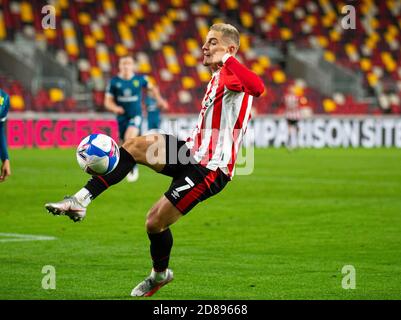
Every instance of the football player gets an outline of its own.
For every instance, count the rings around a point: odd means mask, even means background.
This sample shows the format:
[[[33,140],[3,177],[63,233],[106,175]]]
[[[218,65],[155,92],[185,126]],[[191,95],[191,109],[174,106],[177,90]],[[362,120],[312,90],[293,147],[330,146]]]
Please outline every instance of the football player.
[[[163,111],[167,111],[169,107],[168,102],[159,95],[159,97],[155,96],[153,92],[154,91],[148,90],[147,94],[145,98],[145,104],[147,112],[148,131],[154,130],[156,131],[160,129],[160,123],[161,121],[160,116],[160,112]]]
[[[133,57],[129,55],[123,56],[119,59],[119,71],[118,75],[112,78],[108,83],[105,94],[105,108],[117,115],[117,119],[119,130],[119,138],[123,142],[141,135],[142,117],[142,90],[145,88],[152,92],[155,97],[159,99],[159,93],[154,86],[149,83],[147,76],[135,73],[136,65]],[[132,182],[137,180],[139,175],[138,168],[135,164],[132,169],[127,175],[127,181]]]
[[[44,206],[55,215],[66,215],[75,221],[84,219],[89,203],[111,186],[121,181],[136,163],[146,165],[158,173],[172,177],[172,182],[169,188],[149,210],[146,220],[146,229],[150,243],[150,250],[153,267],[149,276],[132,290],[131,296],[150,296],[173,279],[173,271],[168,268],[173,239],[170,226],[185,215],[197,204],[220,192],[233,177],[236,158],[250,117],[253,97],[259,97],[264,92],[264,85],[260,78],[237,60],[235,56],[239,48],[239,32],[233,25],[220,23],[211,26],[202,49],[203,53],[203,64],[209,67],[213,73],[202,103],[197,125],[190,137],[186,141],[182,141],[171,135],[153,134],[127,140],[120,149],[120,160],[115,170],[104,176],[93,176],[84,187],[73,196],[56,203],[49,203]]]

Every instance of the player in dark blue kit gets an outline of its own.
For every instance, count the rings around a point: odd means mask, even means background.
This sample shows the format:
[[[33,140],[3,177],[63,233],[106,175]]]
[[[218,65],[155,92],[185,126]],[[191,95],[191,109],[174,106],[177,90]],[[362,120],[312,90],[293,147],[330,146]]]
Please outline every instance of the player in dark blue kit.
[[[159,99],[156,98],[152,90],[148,90],[147,94],[145,98],[145,104],[147,112],[148,131],[153,130],[159,130],[160,128],[160,123],[161,121],[160,116],[160,112],[168,110],[169,106],[168,107],[168,102],[159,95]],[[158,91],[157,87],[156,90]]]
[[[2,163],[0,173],[0,182],[2,182],[11,174],[10,163],[7,149],[7,145],[5,131],[5,123],[7,116],[10,104],[9,103],[9,97],[7,93],[0,89],[0,156]]]
[[[105,108],[110,111],[116,114],[118,123],[121,142],[124,142],[141,134],[142,118],[142,91],[144,87],[150,90],[155,97],[159,99],[159,94],[155,87],[151,85],[145,75],[135,74],[135,62],[132,56],[122,56],[119,61],[119,74],[111,79],[106,89],[105,98]],[[127,180],[131,182],[138,180],[138,169],[136,164],[133,169],[127,176]]]

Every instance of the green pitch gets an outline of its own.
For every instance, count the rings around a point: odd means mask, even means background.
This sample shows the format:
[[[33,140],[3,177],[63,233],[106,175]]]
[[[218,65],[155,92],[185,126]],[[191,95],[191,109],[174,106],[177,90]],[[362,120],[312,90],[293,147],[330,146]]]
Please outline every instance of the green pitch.
[[[173,227],[174,245],[170,261],[176,279],[157,293],[153,298],[162,299],[401,299],[401,151],[393,149],[375,149],[371,150],[349,149],[299,150],[290,154],[286,150],[265,149],[255,151],[255,170],[251,176],[238,176],[218,195],[199,205]],[[82,223],[74,223],[66,217],[55,217],[47,213],[43,206],[45,202],[60,200],[64,195],[72,194],[84,184],[89,176],[80,171],[76,162],[74,150],[35,150],[11,150],[13,176],[6,183],[0,184],[0,233],[39,235],[57,237],[52,241],[8,241],[12,238],[0,234],[0,299],[130,299],[131,289],[149,273],[151,267],[144,223],[146,212],[168,187],[170,180],[143,167],[140,171],[140,180],[134,184],[123,182],[109,190],[90,205],[87,217]],[[56,271],[56,290],[42,289],[42,268],[47,265],[54,266]],[[353,265],[356,272],[356,289],[342,289],[342,268],[346,265]]]

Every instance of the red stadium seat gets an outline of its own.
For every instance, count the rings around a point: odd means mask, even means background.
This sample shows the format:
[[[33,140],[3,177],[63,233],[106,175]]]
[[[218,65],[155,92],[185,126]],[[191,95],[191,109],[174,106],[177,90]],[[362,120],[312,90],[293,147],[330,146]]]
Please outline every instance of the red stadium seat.
[[[37,37],[45,39],[52,53],[61,50],[68,54],[69,62],[73,65],[85,60],[90,68],[79,68],[79,79],[84,85],[100,80],[104,82],[117,72],[118,57],[127,53],[137,54],[145,51],[148,60],[141,62],[140,70],[151,75],[171,102],[173,112],[197,112],[204,91],[197,88],[204,87],[210,78],[210,72],[200,67],[201,45],[211,23],[222,18],[242,26],[245,31],[241,38],[242,46],[238,56],[264,80],[268,93],[254,102],[259,113],[279,113],[283,95],[293,80],[281,66],[262,56],[252,56],[251,52],[256,40],[276,45],[282,49],[290,40],[301,46],[319,45],[324,51],[326,60],[363,73],[365,88],[371,91],[377,86],[383,87],[383,94],[401,95],[401,87],[396,85],[401,79],[401,16],[393,8],[393,2],[373,0],[357,7],[356,27],[359,32],[335,29],[335,23],[340,17],[343,1],[337,0],[314,1],[304,0],[267,1],[255,0],[199,1],[195,3],[188,1],[147,1],[131,2],[111,0],[101,1],[62,1],[57,12],[57,29],[42,30],[41,15],[36,14],[47,1],[36,0],[31,2],[2,1],[0,7],[0,39],[13,39],[16,33],[21,32],[25,26],[32,26]],[[313,88],[306,87],[303,92],[313,113],[326,113],[322,102],[333,97],[325,97]],[[375,109],[351,99],[345,104],[329,110],[336,113],[368,113]],[[42,91],[29,102],[25,101],[25,108],[37,110],[52,109],[52,104]],[[6,86],[13,93],[29,99],[28,90],[18,83],[11,83]],[[98,110],[102,110],[103,92],[95,91],[93,97]],[[191,101],[181,105],[179,95],[180,90],[190,91]],[[68,103],[62,110],[77,110],[72,101],[67,99],[62,103]],[[374,31],[370,34],[362,24],[363,18]],[[96,49],[100,47],[108,49],[100,54]],[[392,112],[399,112],[398,106],[391,106]],[[377,75],[378,67],[383,70],[382,75]],[[222,13],[222,17],[215,16],[216,11]]]

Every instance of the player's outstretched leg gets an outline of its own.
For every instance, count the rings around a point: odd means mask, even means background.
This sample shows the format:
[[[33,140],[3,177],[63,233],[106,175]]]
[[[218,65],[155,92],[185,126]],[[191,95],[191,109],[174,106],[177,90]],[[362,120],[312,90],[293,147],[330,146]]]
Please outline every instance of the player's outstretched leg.
[[[85,218],[86,212],[86,208],[79,202],[75,196],[66,196],[63,200],[58,202],[50,203],[45,204],[45,208],[54,215],[66,215],[75,222],[81,221]]]
[[[138,165],[135,165],[132,169],[128,174],[127,177],[127,181],[130,182],[134,182],[138,180],[139,178],[139,172]]]
[[[66,215],[76,222],[83,220],[86,214],[86,208],[90,202],[104,191],[110,186],[120,182],[132,168],[132,167],[136,162],[130,153],[126,151],[123,147],[120,147],[120,159],[118,164],[112,172],[104,176],[93,176],[83,188],[72,197],[68,196],[64,200],[53,203],[46,203],[45,208],[54,215]]]
[[[139,136],[140,132],[140,130],[137,126],[133,125],[130,121],[130,123],[124,134],[124,141],[128,141]],[[128,173],[126,177],[128,182],[134,182],[138,180],[139,178],[139,170],[138,165],[134,165],[131,171]]]
[[[107,175],[101,176],[93,176],[84,187],[71,197],[67,197],[61,201],[52,203],[48,203],[44,206],[48,211],[55,215],[66,215],[75,221],[80,221],[84,219],[86,212],[86,208],[90,202],[111,186],[118,183],[126,177],[128,173],[137,163],[146,165],[158,172],[161,171],[165,163],[165,143],[164,136],[160,135],[151,135],[147,136],[142,136],[131,139],[124,143],[120,150],[120,159],[115,169]],[[148,156],[147,151],[151,147],[152,152]]]
[[[150,242],[150,252],[151,254],[153,267],[151,273],[146,279],[141,282],[132,290],[131,295],[135,297],[142,296],[147,297],[151,296],[159,290],[159,289],[173,280],[173,274],[172,270],[168,268],[170,254],[173,244],[173,237],[169,226],[178,220],[182,215],[164,195],[153,207],[149,212],[147,217],[146,226],[147,231]]]

